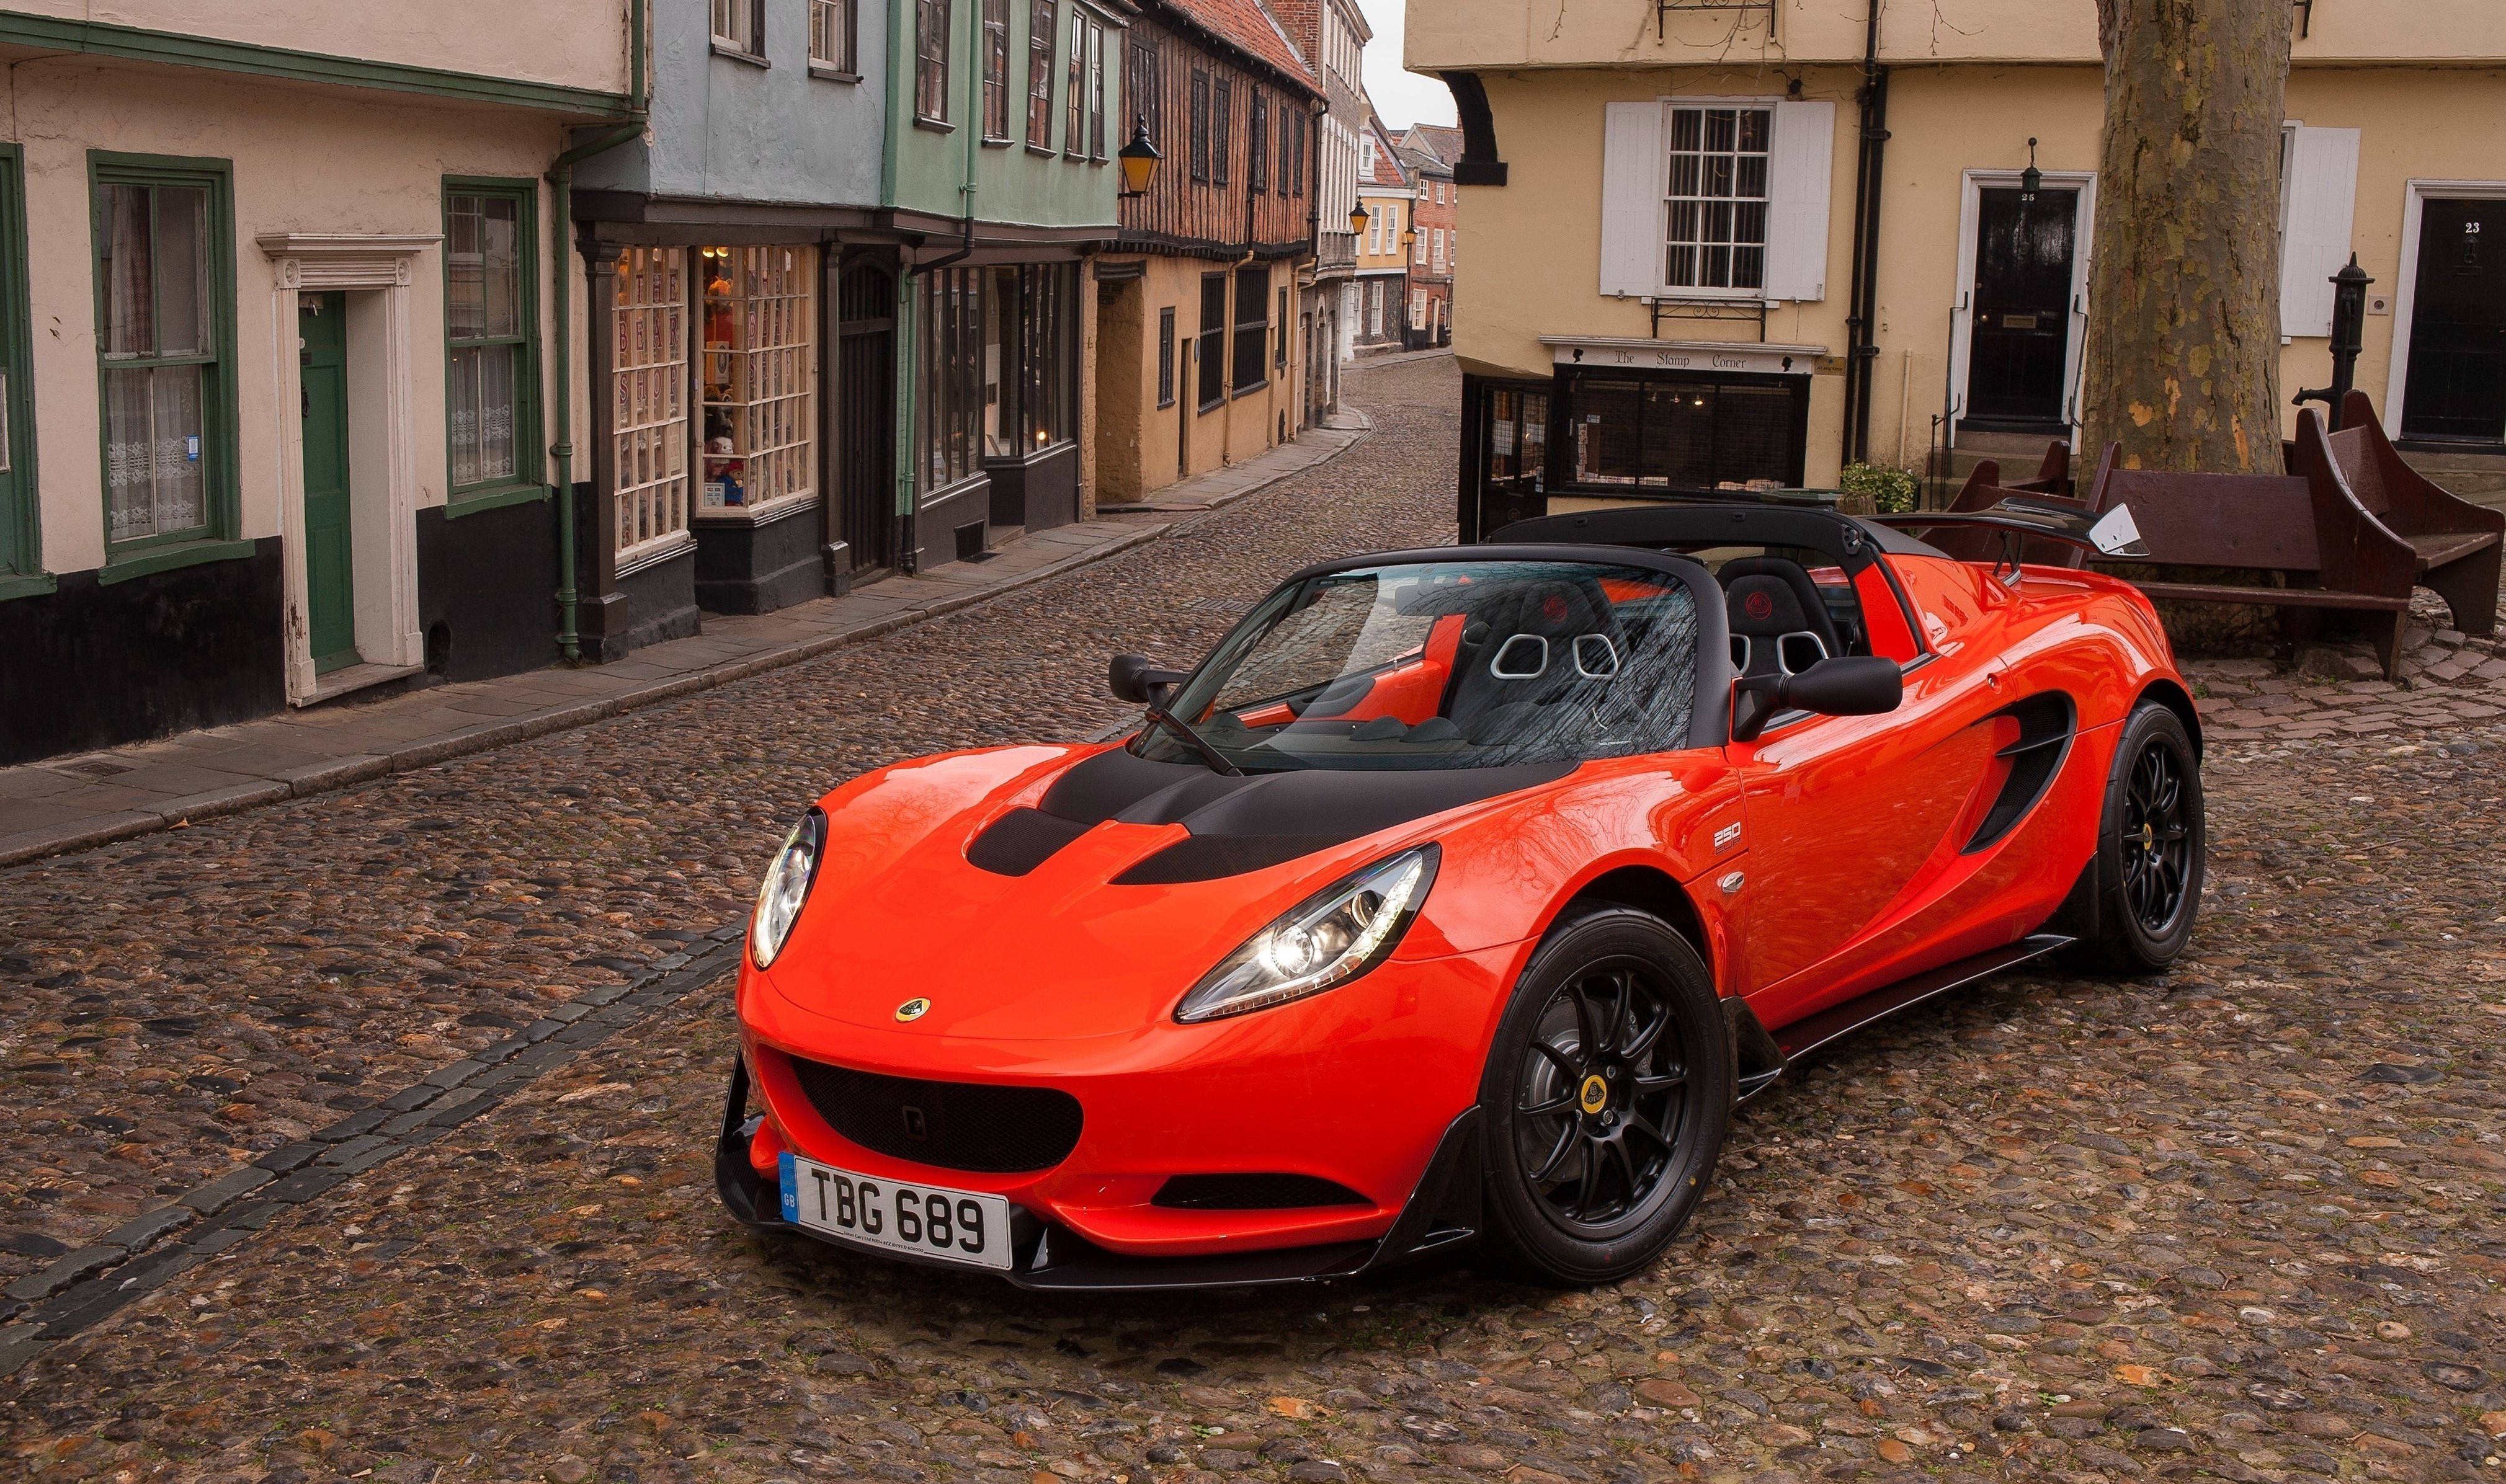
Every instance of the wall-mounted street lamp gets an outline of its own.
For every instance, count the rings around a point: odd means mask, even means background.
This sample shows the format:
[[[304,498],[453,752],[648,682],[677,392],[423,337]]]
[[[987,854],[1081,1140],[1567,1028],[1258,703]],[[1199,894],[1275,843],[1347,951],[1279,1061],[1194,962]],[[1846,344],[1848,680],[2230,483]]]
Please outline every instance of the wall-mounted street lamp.
[[[1419,236],[1414,225],[1405,229],[1401,234],[1400,242],[1406,252],[1414,252]]]
[[[2021,175],[2021,201],[2031,202],[2036,198],[2041,187],[2043,177],[2035,162],[2038,140],[2031,136],[2027,141],[2030,153],[2029,162]]]
[[[1117,153],[1124,186],[1120,194],[1126,198],[1145,196],[1156,174],[1163,156],[1149,137],[1144,114],[1137,119],[1132,138]]]
[[[1353,207],[1348,217],[1349,229],[1352,234],[1362,236],[1365,232],[1371,219],[1362,201]]]

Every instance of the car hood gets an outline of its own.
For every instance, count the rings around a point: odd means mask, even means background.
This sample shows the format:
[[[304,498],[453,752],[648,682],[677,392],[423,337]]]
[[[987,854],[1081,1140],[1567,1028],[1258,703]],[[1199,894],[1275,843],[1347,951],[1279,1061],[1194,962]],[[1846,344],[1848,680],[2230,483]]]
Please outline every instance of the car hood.
[[[1175,1002],[1229,952],[1297,902],[1372,860],[1491,799],[1568,777],[1573,764],[1413,773],[1303,772],[1226,777],[1201,766],[1143,760],[1119,747],[1020,746],[916,760],[866,774],[826,796],[827,844],[806,909],[773,968],[761,976],[788,1011],[778,1024],[895,1032],[905,1001],[930,1002],[913,1028],[918,1035],[1012,1042],[1121,1036],[1167,1024]]]

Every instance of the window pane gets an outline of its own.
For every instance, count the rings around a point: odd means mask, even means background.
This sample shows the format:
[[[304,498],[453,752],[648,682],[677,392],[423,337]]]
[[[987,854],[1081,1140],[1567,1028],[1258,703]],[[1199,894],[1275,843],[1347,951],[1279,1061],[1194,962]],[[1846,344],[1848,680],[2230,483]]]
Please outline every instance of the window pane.
[[[1017,452],[1006,401],[1007,374],[1016,351],[1010,313],[1017,303],[1017,268],[998,268],[990,270],[990,281],[982,309],[981,421],[984,452],[986,457],[1007,457]]]
[[[1575,406],[1575,477],[1580,482],[1634,484],[1641,471],[1638,442],[1639,385],[1631,382],[1586,382],[1579,388]]]
[[[448,393],[451,423],[452,482],[458,487],[516,477],[516,385],[520,347],[506,345],[462,348],[452,353]]]
[[[154,190],[157,204],[156,264],[157,290],[160,300],[158,324],[162,355],[201,355],[214,349],[209,322],[208,194],[204,189],[161,187]]]
[[[124,541],[198,529],[207,524],[203,470],[204,431],[202,420],[204,367],[188,366],[109,371],[106,375],[107,502],[111,538]]]
[[[489,198],[481,203],[480,239],[483,283],[483,333],[493,337],[520,335],[520,201],[515,197]]]
[[[114,186],[105,188],[106,239],[104,257],[107,330],[104,353],[108,359],[153,354],[156,350],[154,270],[149,232],[149,190],[143,187]]]

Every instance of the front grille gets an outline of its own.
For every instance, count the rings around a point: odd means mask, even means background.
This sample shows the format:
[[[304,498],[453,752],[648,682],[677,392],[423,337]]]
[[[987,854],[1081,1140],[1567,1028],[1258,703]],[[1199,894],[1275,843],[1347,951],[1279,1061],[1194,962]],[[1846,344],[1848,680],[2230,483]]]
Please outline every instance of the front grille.
[[[1307,1174],[1219,1174],[1175,1176],[1166,1181],[1152,1199],[1152,1205],[1165,1208],[1248,1211],[1370,1204],[1362,1194],[1331,1181]]]
[[[947,1082],[877,1075],[794,1057],[790,1060],[798,1082],[819,1115],[841,1136],[865,1148],[895,1158],[955,1170],[999,1173],[1044,1170],[1066,1158],[1080,1138],[1083,1116],[1080,1103],[1068,1093],[1046,1088]]]

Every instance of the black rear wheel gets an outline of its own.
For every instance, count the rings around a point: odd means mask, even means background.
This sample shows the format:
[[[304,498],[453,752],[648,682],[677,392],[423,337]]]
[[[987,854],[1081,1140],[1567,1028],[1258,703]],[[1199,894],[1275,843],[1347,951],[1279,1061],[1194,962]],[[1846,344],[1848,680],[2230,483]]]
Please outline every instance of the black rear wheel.
[[[1529,964],[1500,1025],[1484,1079],[1482,1103],[1492,1120],[1488,1166],[1491,1240],[1510,1266],[1539,1281],[1576,1286],[1611,1281],[1641,1269],[1672,1239],[1703,1191],[1727,1130],[1732,1100],[1730,1037],[1708,972],[1688,943],[1656,917],[1615,907],[1585,916],[1555,932]]]
[[[2129,973],[2151,973],[2168,967],[2189,943],[2199,909],[2205,850],[2205,819],[2198,758],[2182,722],[2168,707],[2145,701],[2127,720],[2109,774],[2094,862],[2099,880],[2097,931],[2091,946],[2105,966]]]

